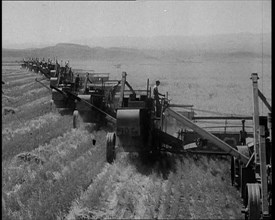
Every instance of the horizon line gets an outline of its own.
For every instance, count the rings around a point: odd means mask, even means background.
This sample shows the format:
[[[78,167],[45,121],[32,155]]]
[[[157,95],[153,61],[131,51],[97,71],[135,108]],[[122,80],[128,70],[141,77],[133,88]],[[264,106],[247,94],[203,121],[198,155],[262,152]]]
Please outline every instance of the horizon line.
[[[75,39],[65,42],[48,42],[44,43],[38,42],[32,43],[34,42],[17,43],[13,44],[9,44],[4,47],[3,44],[4,43],[2,40],[2,51],[3,49],[14,50],[20,50],[37,49],[41,49],[47,47],[55,46],[59,44],[72,44],[84,46],[89,46],[89,45],[81,43],[75,43],[75,41],[86,40],[92,39],[95,38],[139,38],[144,39],[160,37],[168,37],[166,38],[173,37],[187,37],[185,38],[192,37],[208,37],[213,36],[232,35],[245,34],[249,35],[249,34],[253,35],[257,35],[272,34],[272,32],[255,33],[251,32],[237,32],[233,33],[221,33],[217,34],[193,35],[165,35],[145,36],[121,36],[123,35],[117,36],[95,36],[88,38],[79,39]],[[32,45],[34,46],[29,46],[22,48],[14,48],[22,46],[28,44]],[[101,46],[97,46],[95,47],[100,47],[105,48],[105,47]],[[110,48],[115,47],[113,46],[111,47],[107,47],[106,48]],[[120,47],[123,48],[128,48],[130,47]],[[130,48],[135,48],[136,47],[132,47]]]

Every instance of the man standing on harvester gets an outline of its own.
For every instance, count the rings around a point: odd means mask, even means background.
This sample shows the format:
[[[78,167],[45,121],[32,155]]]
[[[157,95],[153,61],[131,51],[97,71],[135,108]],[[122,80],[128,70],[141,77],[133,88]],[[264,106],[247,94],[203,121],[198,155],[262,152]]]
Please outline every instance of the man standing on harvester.
[[[80,78],[78,73],[75,79],[75,91],[78,91],[80,83]]]
[[[160,81],[158,79],[156,82],[156,86],[155,84],[153,88],[153,93],[155,102],[156,110],[156,116],[159,117],[160,117],[161,109],[161,105],[159,96],[161,96],[165,97],[166,96],[158,92],[158,86],[160,85]]]

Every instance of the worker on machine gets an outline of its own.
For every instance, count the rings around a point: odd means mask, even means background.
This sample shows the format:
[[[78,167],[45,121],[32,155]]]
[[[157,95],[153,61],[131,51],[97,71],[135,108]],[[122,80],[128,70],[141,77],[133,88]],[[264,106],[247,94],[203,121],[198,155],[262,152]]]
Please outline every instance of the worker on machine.
[[[65,73],[66,75],[69,71],[69,61],[66,62],[65,60]]]
[[[85,94],[88,93],[89,88],[88,87],[88,83],[94,83],[90,80],[89,75],[89,74],[87,71],[86,76],[84,83],[84,90]]]
[[[158,92],[158,86],[160,85],[160,81],[158,79],[156,82],[156,86],[155,84],[153,88],[153,92],[155,103],[155,105],[156,109],[155,107],[156,116],[159,117],[160,117],[161,109],[160,97],[158,96],[162,96],[164,97],[166,96]]]
[[[80,82],[80,78],[78,73],[75,79],[75,91],[78,91],[79,86]]]

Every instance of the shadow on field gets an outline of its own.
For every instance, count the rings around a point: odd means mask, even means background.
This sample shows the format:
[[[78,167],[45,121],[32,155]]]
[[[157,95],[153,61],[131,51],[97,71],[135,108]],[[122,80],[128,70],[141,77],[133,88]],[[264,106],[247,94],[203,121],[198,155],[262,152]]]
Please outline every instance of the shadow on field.
[[[73,115],[73,111],[75,110],[71,109],[58,109],[59,114],[63,116],[66,115]]]
[[[101,130],[103,130],[107,132],[114,132],[115,129],[113,124],[109,123],[86,123],[82,122],[84,126],[84,129],[88,131],[90,133],[97,132]]]
[[[176,170],[176,160],[178,157],[177,155],[173,155],[169,153],[163,153],[159,154],[139,154],[141,155],[135,154],[130,154],[130,162],[136,166],[137,171],[146,176],[150,175],[153,173],[155,173],[160,176],[164,179],[168,179],[169,173],[171,172],[175,172]]]
[[[166,180],[171,172],[174,173],[177,171],[177,167],[178,163],[185,164],[185,161],[193,161],[194,165],[201,168],[205,172],[210,171],[216,177],[217,172],[215,167],[208,166],[212,163],[227,163],[229,160],[227,156],[213,155],[207,155],[187,153],[183,155],[180,155],[168,153],[162,153],[157,155],[149,154],[130,154],[129,157],[130,162],[135,166],[138,172],[144,175],[148,176],[154,173]]]

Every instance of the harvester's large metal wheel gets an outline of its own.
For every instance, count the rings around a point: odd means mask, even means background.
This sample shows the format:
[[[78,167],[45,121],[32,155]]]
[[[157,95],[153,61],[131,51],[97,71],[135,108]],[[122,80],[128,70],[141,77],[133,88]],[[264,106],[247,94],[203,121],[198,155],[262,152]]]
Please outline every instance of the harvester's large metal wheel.
[[[80,118],[79,113],[76,109],[73,113],[73,128],[79,128],[80,127],[80,123],[79,116]]]
[[[106,149],[106,159],[108,163],[112,163],[115,160],[116,156],[115,146],[116,142],[116,136],[114,132],[110,133],[108,131],[107,135],[106,140],[107,138]]]
[[[251,220],[252,219],[260,219],[261,215],[261,198],[260,185],[257,183],[250,183],[246,184],[246,187],[244,199],[244,205],[246,208],[245,219]]]

